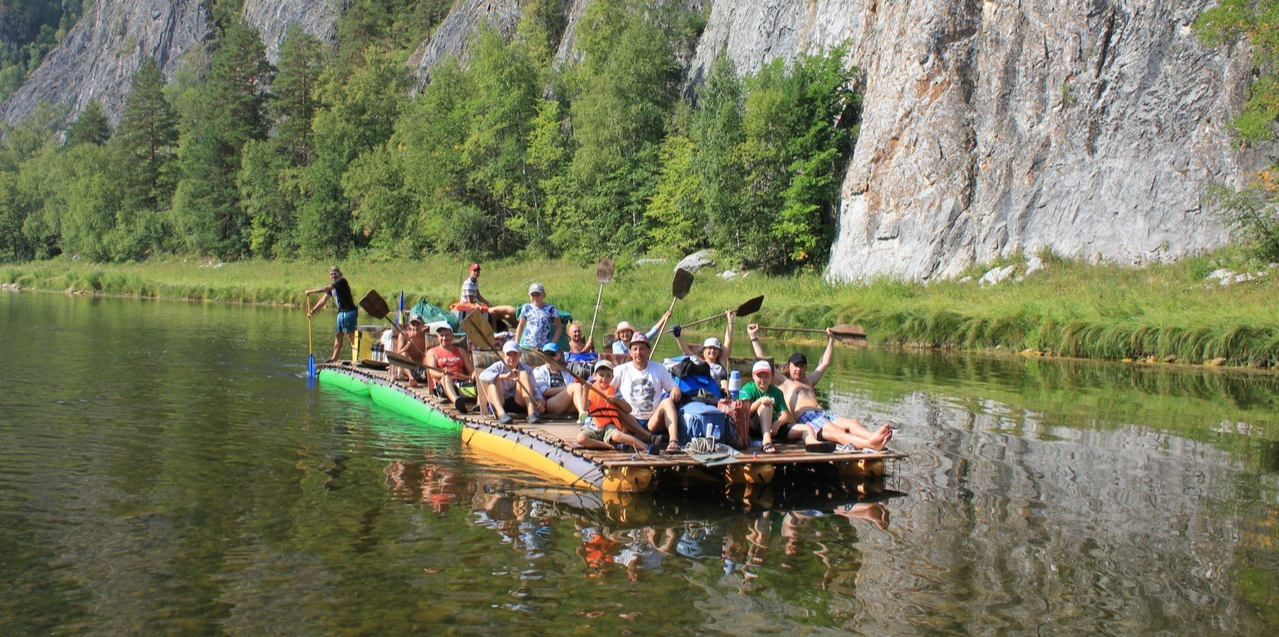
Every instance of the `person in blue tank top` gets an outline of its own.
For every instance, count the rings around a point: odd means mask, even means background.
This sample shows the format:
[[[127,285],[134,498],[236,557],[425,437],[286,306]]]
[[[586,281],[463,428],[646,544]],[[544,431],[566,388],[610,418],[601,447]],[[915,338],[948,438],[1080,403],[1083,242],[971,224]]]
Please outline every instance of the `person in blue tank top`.
[[[338,360],[342,346],[343,334],[347,335],[353,350],[355,346],[355,334],[358,315],[358,311],[349,284],[343,276],[338,266],[332,266],[329,273],[331,281],[329,285],[305,291],[309,304],[309,295],[316,293],[325,294],[318,303],[309,309],[308,318],[327,304],[329,297],[333,297],[338,310],[334,343],[331,357],[325,362],[332,363]]]

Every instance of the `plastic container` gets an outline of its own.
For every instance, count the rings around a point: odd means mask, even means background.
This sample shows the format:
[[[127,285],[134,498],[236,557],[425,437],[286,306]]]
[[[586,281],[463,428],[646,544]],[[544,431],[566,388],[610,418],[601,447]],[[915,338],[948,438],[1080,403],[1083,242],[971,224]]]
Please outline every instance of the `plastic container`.
[[[739,370],[733,370],[730,374],[728,385],[730,397],[734,401],[738,400],[739,393],[741,388],[741,375]]]

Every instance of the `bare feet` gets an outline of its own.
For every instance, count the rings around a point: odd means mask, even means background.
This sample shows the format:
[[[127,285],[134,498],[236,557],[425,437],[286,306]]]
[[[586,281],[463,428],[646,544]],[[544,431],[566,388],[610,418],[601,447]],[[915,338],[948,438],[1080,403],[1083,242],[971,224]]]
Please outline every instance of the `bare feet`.
[[[883,426],[871,436],[867,443],[866,448],[881,451],[885,449],[887,444],[893,437],[893,429],[888,426]]]

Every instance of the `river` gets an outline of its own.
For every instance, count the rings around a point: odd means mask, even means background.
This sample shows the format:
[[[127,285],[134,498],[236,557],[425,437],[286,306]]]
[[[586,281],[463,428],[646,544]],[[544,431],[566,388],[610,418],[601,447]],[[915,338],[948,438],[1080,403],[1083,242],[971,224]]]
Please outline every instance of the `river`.
[[[645,496],[629,503],[565,490],[530,473],[462,447],[457,434],[426,429],[361,399],[305,380],[306,322],[301,311],[261,307],[0,292],[0,349],[8,362],[0,376],[0,634],[67,633],[390,634],[421,630],[487,634],[704,633],[1084,633],[1273,634],[1279,627],[1279,378],[1273,375],[1033,359],[841,349],[820,389],[839,414],[902,423],[892,446],[910,454],[872,499],[767,497],[744,504],[714,494]],[[327,348],[332,313],[316,317],[317,352]]]

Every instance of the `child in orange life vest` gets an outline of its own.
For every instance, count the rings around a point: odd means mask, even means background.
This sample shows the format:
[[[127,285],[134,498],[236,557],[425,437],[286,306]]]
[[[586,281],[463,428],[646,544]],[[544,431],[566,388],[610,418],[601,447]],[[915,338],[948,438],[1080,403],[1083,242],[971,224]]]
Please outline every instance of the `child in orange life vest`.
[[[579,447],[592,449],[611,450],[617,444],[627,445],[638,451],[647,447],[640,440],[633,436],[623,432],[619,412],[630,413],[630,405],[616,395],[616,389],[611,383],[613,376],[613,364],[609,361],[601,358],[594,366],[594,387],[607,395],[607,399],[583,387],[575,395],[578,405],[582,427],[576,441]]]

